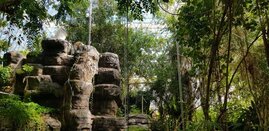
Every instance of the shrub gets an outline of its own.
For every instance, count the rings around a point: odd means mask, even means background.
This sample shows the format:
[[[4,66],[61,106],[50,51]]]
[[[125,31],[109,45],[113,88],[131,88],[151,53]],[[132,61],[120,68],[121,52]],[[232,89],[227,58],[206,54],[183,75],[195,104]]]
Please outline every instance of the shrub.
[[[0,66],[0,85],[2,86],[7,85],[10,81],[12,75],[11,72],[11,68],[10,67],[6,67]]]
[[[0,120],[5,122],[12,126],[12,129],[15,130],[19,129],[22,130],[39,130],[44,129],[44,123],[42,119],[42,113],[47,113],[51,110],[47,108],[45,108],[37,104],[32,102],[26,103],[19,100],[18,97],[14,97],[2,98],[0,96]],[[2,127],[3,125],[0,124]]]
[[[30,74],[34,69],[34,67],[27,64],[24,64],[22,67],[22,68],[16,70],[16,73],[19,74]]]

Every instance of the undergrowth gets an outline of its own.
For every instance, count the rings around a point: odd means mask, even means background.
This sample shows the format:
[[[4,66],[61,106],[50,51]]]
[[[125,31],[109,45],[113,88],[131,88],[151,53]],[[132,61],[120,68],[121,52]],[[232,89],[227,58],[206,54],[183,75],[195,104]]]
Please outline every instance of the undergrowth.
[[[14,96],[10,97],[12,96],[6,97],[8,96],[2,97],[0,95],[0,120],[2,124],[5,122],[12,126],[13,130],[19,130],[17,129],[24,130],[40,130],[44,129],[44,123],[42,119],[42,113],[47,113],[51,111],[51,109],[43,107],[35,103],[31,102],[26,103],[21,101],[18,97]]]

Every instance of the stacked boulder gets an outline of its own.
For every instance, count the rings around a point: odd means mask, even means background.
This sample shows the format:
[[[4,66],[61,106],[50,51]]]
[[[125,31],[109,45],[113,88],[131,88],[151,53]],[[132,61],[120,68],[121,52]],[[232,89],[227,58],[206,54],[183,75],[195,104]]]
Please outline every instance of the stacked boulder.
[[[92,111],[95,116],[93,123],[93,130],[98,131],[100,131],[124,130],[127,126],[127,124],[124,118],[117,118],[116,116],[118,108],[118,107],[122,105],[122,103],[120,97],[121,92],[120,83],[120,72],[119,59],[117,54],[107,52],[102,54],[101,55],[98,65],[99,66],[98,73],[95,77],[95,83],[93,97],[93,111]]]
[[[34,101],[42,105],[58,108],[62,107],[63,95],[63,84],[67,81],[70,69],[70,67],[73,63],[73,56],[68,54],[71,54],[71,44],[65,40],[55,39],[47,39],[42,41],[42,46],[43,52],[39,56],[34,58],[27,56],[26,63],[34,68],[34,73],[28,74],[28,76],[25,76],[23,82],[25,86],[24,89],[24,94],[25,98],[29,98]]]
[[[80,43],[76,43],[72,45],[67,41],[59,39],[47,39],[42,41],[42,46],[43,52],[37,56],[33,55],[28,55],[26,58],[21,54],[14,52],[9,52],[4,56],[8,61],[4,64],[12,67],[15,71],[16,80],[13,86],[14,90],[14,94],[18,94],[27,100],[28,98],[32,101],[44,106],[61,109],[61,114],[45,115],[44,119],[49,130],[67,130],[74,131],[78,130],[95,131],[119,131],[127,129],[127,123],[125,118],[116,116],[119,106],[122,106],[122,102],[120,98],[121,91],[120,84],[120,68],[118,55],[111,53],[104,53],[99,56],[98,51],[93,47],[84,45]],[[34,69],[32,71],[20,73],[15,69],[22,70],[25,64]],[[93,90],[94,90],[92,103],[89,100]],[[91,105],[93,116],[90,110]]]
[[[138,127],[146,129],[144,130],[149,130],[150,126],[151,123],[148,115],[144,114],[138,114],[136,115],[130,115],[128,118],[128,124],[131,128],[132,126],[134,127]]]
[[[48,39],[42,41],[42,45],[43,51],[41,57],[41,63],[43,66],[43,74],[52,76],[51,77],[53,82],[57,82],[58,84],[63,85],[66,81],[68,77],[70,68],[74,62],[73,60],[71,44],[68,42],[64,40],[56,39]]]
[[[79,131],[83,130],[87,131],[91,131],[92,127],[92,117],[91,113],[89,109],[89,99],[93,89],[92,79],[97,72],[98,68],[99,53],[97,51],[94,47],[90,47],[85,51],[81,52],[76,55],[75,56],[75,62],[73,66],[71,68],[69,78],[65,84],[64,89],[65,94],[64,95],[64,102],[63,119],[64,129],[62,130]]]

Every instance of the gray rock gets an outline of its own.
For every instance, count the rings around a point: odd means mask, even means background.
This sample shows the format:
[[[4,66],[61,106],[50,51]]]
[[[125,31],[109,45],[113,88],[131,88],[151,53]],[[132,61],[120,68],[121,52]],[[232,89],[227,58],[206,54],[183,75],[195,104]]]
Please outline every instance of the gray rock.
[[[46,131],[60,131],[61,129],[61,122],[57,119],[52,117],[48,114],[44,115],[42,118],[44,121],[46,125]]]
[[[92,113],[95,115],[111,116],[116,116],[118,108],[118,106],[115,100],[96,100],[94,99],[93,105],[93,109]]]
[[[95,85],[94,88],[94,96],[98,97],[102,97],[100,99],[104,100],[109,99],[114,99],[116,97],[120,96],[121,92],[121,91],[120,87],[113,84],[97,84],[99,85]],[[97,97],[96,99],[98,99]]]
[[[80,80],[88,82],[92,82],[92,79],[97,72],[98,70],[98,66],[99,54],[94,47],[92,50],[88,52],[84,52],[77,55],[75,59],[75,63],[72,67],[70,73],[70,77],[68,77],[72,80]]]
[[[12,51],[10,52],[5,53],[3,57],[6,61],[5,60],[4,66],[6,66],[10,64],[10,63],[14,63],[15,64],[22,60],[22,59],[26,57],[24,56],[20,53],[15,51]]]
[[[69,76],[70,67],[68,66],[44,66],[43,69],[43,74],[48,75],[50,75],[54,83],[55,82],[56,82],[62,85],[66,82]]]
[[[53,56],[57,54],[58,53],[64,53],[69,54],[71,50],[71,45],[68,41],[59,39],[45,39],[47,40],[43,40],[41,44],[42,46],[43,52],[42,54],[46,56]]]
[[[72,131],[77,130],[82,130],[91,131],[92,127],[92,119],[91,121],[92,116],[90,111],[89,110],[89,98],[92,91],[92,80],[93,76],[97,73],[98,66],[99,54],[95,48],[92,47],[87,51],[79,53],[75,56],[75,63],[72,67],[70,71],[70,75],[68,80],[65,84],[64,89],[65,94],[64,95],[63,118],[65,122],[65,125],[63,130],[68,130]]]
[[[25,60],[25,56],[22,55],[22,54],[15,51],[13,51],[5,53],[3,57],[4,59],[3,65],[5,66],[9,66],[13,69],[15,69],[20,68],[23,63],[23,60]]]
[[[102,52],[98,65],[99,67],[110,68],[112,68],[120,70],[120,67],[118,55],[113,53],[107,52],[103,53]]]
[[[130,115],[128,119],[128,124],[131,125],[147,125],[151,123],[149,118],[150,117],[145,114],[139,114],[137,115]]]
[[[67,88],[72,88],[72,91],[74,95],[79,94],[84,95],[88,95],[89,97],[92,92],[93,88],[93,86],[91,82],[87,82],[79,80],[70,80],[66,82],[65,85],[67,86],[71,86]]]
[[[69,111],[65,114],[66,121],[65,125],[65,129],[62,130],[71,131],[85,131],[83,130],[87,131],[91,131],[92,127],[92,117],[91,112],[87,109],[83,110],[79,109],[73,109]]]
[[[44,65],[63,65],[72,66],[74,62],[74,60],[73,56],[65,54],[66,53],[58,53],[57,55],[53,56],[42,56],[42,62],[40,62]]]
[[[93,130],[96,131],[124,131],[127,127],[127,123],[125,119],[126,118],[121,117],[119,118],[108,116],[95,116],[93,119]]]
[[[70,70],[70,67],[68,66],[43,66],[43,74],[48,75],[68,75]]]
[[[114,84],[118,86],[120,86],[120,73],[117,69],[109,68],[99,68],[98,70],[98,74],[96,74],[95,79],[95,83],[96,85],[101,84]]]
[[[93,88],[92,84],[87,82],[75,80],[70,80],[65,83],[65,92],[66,90],[65,97],[65,102],[64,102],[67,107],[67,108],[72,109],[89,109],[89,98],[91,93],[93,89]]]
[[[39,76],[27,76],[25,81],[27,82],[26,87],[24,92],[25,96],[31,97],[32,95],[47,94],[52,95],[56,97],[62,97],[63,95],[63,90],[62,86],[57,83],[53,82],[52,82],[49,80],[40,80]]]

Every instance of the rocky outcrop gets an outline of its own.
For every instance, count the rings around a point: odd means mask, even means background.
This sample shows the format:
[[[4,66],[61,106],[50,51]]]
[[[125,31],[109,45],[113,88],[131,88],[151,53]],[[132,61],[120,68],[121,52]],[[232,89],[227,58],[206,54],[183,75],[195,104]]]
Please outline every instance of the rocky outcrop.
[[[65,84],[64,93],[65,91],[64,98],[64,109],[63,113],[64,123],[65,130],[76,131],[84,130],[91,131],[92,127],[92,117],[91,113],[89,109],[89,98],[92,92],[93,88],[92,80],[95,74],[97,73],[99,57],[99,54],[95,48],[91,47],[92,48],[88,51],[83,52],[76,55],[75,62],[71,69],[69,78]]]
[[[42,45],[43,51],[41,55],[41,63],[43,66],[43,74],[46,75],[50,75],[52,79],[52,81],[62,85],[67,81],[69,74],[70,68],[73,64],[74,62],[74,58],[71,54],[73,53],[71,47],[72,45],[68,42],[64,40],[56,39],[48,39],[42,41]]]
[[[116,117],[117,112],[120,105],[121,107],[122,103],[122,102],[120,98],[121,91],[120,84],[120,73],[119,60],[117,55],[112,53],[105,53],[101,54],[100,60],[98,66],[99,64],[98,74],[96,74],[95,79],[95,83],[93,97],[93,111],[92,111],[95,116],[93,123],[93,130],[96,131],[119,131],[123,130],[127,127],[127,123],[124,118],[120,118]]]
[[[130,115],[128,119],[128,125],[130,126],[134,126],[132,125],[143,127],[149,129],[151,123],[148,116],[145,114],[140,114],[136,115]]]
[[[26,60],[25,60],[24,64],[28,64],[28,65],[33,67],[33,71],[26,75],[22,75],[23,79],[23,86],[19,88],[24,90],[24,99],[30,99],[35,102],[39,103],[40,105],[57,108],[61,108],[63,103],[63,97],[64,91],[63,85],[67,80],[69,75],[70,69],[74,62],[74,58],[72,54],[71,48],[71,44],[65,40],[53,39],[47,39],[42,41],[42,45],[43,51],[41,54],[36,57],[30,56],[28,55]],[[19,87],[19,80],[17,86],[15,89]],[[17,74],[18,78],[21,75]]]
[[[15,73],[17,69],[21,68],[22,65],[24,60],[25,60],[25,56],[18,52],[13,51],[5,53],[3,57],[4,59],[3,65],[6,66],[8,66],[13,70],[11,78],[6,82],[4,83],[0,82],[1,90],[10,93],[15,92],[20,95],[23,94],[23,88],[19,86],[18,86],[17,90],[14,90],[14,88],[11,88],[15,86],[14,82],[15,83],[20,83],[20,85],[23,85],[22,81],[24,76],[23,75],[19,76],[18,77]]]
[[[121,84],[120,67],[118,55],[113,53],[104,53],[100,55],[94,47],[81,44],[76,44],[74,48],[70,43],[64,40],[54,39],[48,39],[42,41],[43,52],[37,56],[27,55],[26,59],[15,52],[11,52],[5,55],[8,61],[6,61],[5,65],[9,65],[15,68],[21,68],[22,64],[27,64],[33,67],[33,71],[31,72],[20,74],[16,73],[16,80],[14,86],[15,90],[14,93],[23,96],[25,100],[29,99],[41,105],[55,108],[60,110],[60,114],[56,113],[56,117],[52,117],[47,114],[43,118],[47,126],[47,130],[54,130],[78,131],[82,130],[89,131],[120,131],[126,129],[128,125],[124,117],[116,117],[117,112],[122,103],[120,95],[121,95]],[[93,96],[93,102],[88,101],[91,95]],[[90,106],[93,108],[91,113],[89,108]]]
[[[25,56],[24,56],[20,53],[13,51],[9,52],[6,53],[6,55],[5,53],[3,57],[5,61],[4,61],[3,65],[5,66],[9,66],[14,69],[18,67],[20,67],[21,63],[22,65],[22,60],[25,59]]]
[[[49,131],[61,131],[61,126],[62,128],[61,123],[58,119],[53,117],[48,114],[45,115],[41,118],[44,120],[46,129],[44,130]]]
[[[95,116],[93,123],[93,131],[123,131],[127,128],[127,124],[125,118],[121,117],[121,118],[109,116]]]
[[[102,53],[102,57],[100,58],[99,63],[98,62],[99,67],[108,68],[112,68],[116,69],[120,71],[120,64],[119,60],[118,55],[113,53],[107,52],[106,53]]]

